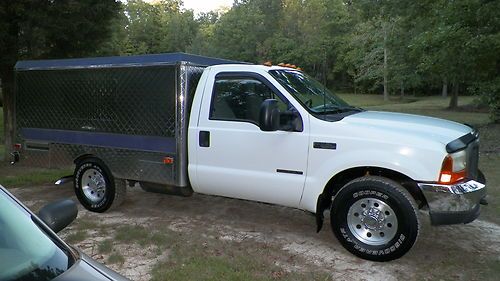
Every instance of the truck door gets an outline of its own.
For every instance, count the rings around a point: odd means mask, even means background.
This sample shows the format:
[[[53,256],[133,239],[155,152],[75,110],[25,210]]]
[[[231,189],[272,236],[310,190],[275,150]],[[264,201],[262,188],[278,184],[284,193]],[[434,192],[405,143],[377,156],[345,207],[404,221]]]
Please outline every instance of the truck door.
[[[295,110],[277,89],[263,76],[253,73],[243,73],[219,73],[207,82],[212,81],[214,86],[211,95],[207,92],[204,96],[198,122],[199,142],[197,146],[196,191],[203,193],[265,202],[295,207],[299,204],[305,181],[307,168],[308,146],[308,125],[307,114],[300,117],[303,124],[303,130],[299,132],[280,130],[272,132],[261,131],[259,127],[259,114],[261,103],[266,99],[273,98],[278,100],[280,111]]]

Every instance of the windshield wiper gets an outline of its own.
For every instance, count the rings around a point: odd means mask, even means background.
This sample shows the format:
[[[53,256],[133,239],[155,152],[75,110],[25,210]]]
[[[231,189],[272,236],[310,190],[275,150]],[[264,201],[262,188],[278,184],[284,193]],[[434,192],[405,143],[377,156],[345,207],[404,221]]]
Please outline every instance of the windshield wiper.
[[[363,109],[357,107],[349,106],[341,106],[330,104],[324,104],[326,105],[321,105],[311,109],[318,114],[333,114],[345,112],[350,111],[363,111]]]

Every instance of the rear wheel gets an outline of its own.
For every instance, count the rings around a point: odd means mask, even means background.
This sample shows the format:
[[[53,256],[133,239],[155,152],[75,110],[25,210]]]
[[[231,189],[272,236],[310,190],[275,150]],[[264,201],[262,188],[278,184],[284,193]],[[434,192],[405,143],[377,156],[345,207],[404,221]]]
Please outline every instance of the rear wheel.
[[[387,178],[371,176],[366,176],[352,181],[345,185],[336,196],[332,205],[330,218],[333,232],[344,247],[353,254],[365,259],[377,261],[388,261],[399,258],[409,251],[416,241],[419,233],[419,222],[416,204],[410,194],[399,184]]]
[[[115,180],[108,169],[101,160],[94,158],[87,158],[78,164],[75,170],[74,177],[75,179],[74,183],[75,193],[81,204],[87,209],[94,212],[104,212],[121,204],[125,198],[126,188],[125,180]]]

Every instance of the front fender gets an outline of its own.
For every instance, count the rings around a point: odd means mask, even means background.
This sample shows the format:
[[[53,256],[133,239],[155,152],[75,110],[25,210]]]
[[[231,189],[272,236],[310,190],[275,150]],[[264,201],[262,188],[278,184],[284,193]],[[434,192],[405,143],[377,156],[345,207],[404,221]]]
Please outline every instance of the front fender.
[[[321,155],[316,151],[311,152],[306,181],[300,204],[301,208],[315,213],[318,198],[331,178],[341,172],[352,168],[363,167],[375,167],[387,169],[403,174],[412,179],[423,181],[435,181],[438,177],[444,155],[444,153],[429,153],[419,150],[418,153],[410,148],[404,148],[387,150],[383,149],[359,149],[341,153],[337,153],[337,151],[322,151],[321,154],[329,154],[328,157]],[[318,155],[311,155],[314,153]]]

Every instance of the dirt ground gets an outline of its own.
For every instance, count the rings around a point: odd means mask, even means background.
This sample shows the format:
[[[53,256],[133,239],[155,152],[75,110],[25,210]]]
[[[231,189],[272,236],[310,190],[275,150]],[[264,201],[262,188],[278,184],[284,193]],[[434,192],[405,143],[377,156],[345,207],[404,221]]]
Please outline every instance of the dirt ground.
[[[169,266],[169,260],[175,257],[168,244],[179,240],[202,248],[216,240],[221,253],[216,249],[208,254],[218,255],[236,248],[243,253],[253,251],[257,248],[267,248],[264,260],[281,270],[272,272],[268,279],[293,279],[304,272],[322,272],[321,277],[315,275],[312,279],[348,280],[498,280],[500,273],[500,226],[480,219],[468,225],[430,227],[428,217],[422,212],[423,229],[417,243],[407,255],[393,262],[378,263],[362,260],[344,250],[332,233],[327,219],[322,231],[316,234],[314,216],[305,212],[289,208],[226,198],[201,195],[196,194],[189,198],[143,192],[139,187],[128,188],[127,198],[122,206],[111,212],[102,214],[90,213],[79,206],[78,220],[60,233],[65,240],[70,240],[87,254],[133,280],[150,280],[155,267]],[[9,189],[18,197],[35,212],[44,204],[57,199],[71,197],[76,201],[71,184],[61,186],[42,186]],[[114,230],[124,226],[144,229],[148,232],[163,231],[174,233],[173,239],[166,242],[166,248],[155,248],[154,243],[113,243]],[[105,240],[111,241],[115,249],[106,251],[101,249]],[[116,262],[110,256],[118,252],[122,257]]]

